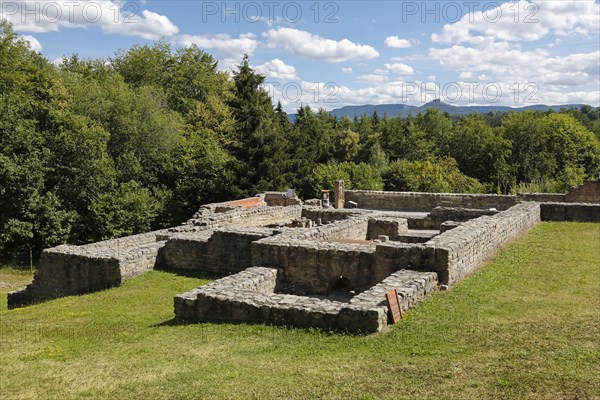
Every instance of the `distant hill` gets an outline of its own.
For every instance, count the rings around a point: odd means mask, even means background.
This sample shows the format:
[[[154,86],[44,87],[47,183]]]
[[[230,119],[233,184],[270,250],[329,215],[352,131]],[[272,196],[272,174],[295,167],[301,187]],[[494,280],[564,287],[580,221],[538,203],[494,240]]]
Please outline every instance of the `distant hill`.
[[[386,115],[393,117],[406,117],[410,115],[415,116],[420,112],[424,113],[430,108],[435,108],[454,116],[462,116],[477,113],[500,112],[516,112],[530,110],[547,111],[551,109],[555,111],[566,108],[575,108],[579,109],[584,104],[572,104],[551,106],[539,104],[523,107],[519,107],[497,106],[493,105],[485,106],[457,106],[445,103],[439,100],[435,100],[420,106],[414,106],[403,104],[360,105],[356,106],[347,106],[337,109],[331,110],[330,114],[340,118],[346,116],[351,118],[365,114],[371,116],[376,110],[380,117]],[[290,120],[295,120],[295,114],[290,114]]]

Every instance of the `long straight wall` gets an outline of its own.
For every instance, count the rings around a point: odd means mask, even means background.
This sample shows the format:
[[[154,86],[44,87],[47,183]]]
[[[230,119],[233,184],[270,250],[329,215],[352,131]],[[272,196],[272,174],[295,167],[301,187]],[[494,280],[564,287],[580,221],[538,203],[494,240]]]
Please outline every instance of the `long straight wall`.
[[[375,256],[378,270],[412,269],[416,270],[437,272],[440,283],[453,285],[479,268],[503,246],[515,239],[525,234],[540,221],[540,205],[536,203],[523,203],[492,216],[483,216],[466,222],[433,238],[426,243],[417,245],[394,242],[388,242],[377,245]]]
[[[397,211],[413,211],[428,212],[437,207],[457,207],[475,209],[484,209],[495,208],[498,210],[505,210],[515,205],[519,202],[517,196],[492,195],[482,194],[427,193],[413,192],[394,192],[350,190],[345,192],[346,207],[349,207],[351,202],[357,203],[359,208],[366,209]]]

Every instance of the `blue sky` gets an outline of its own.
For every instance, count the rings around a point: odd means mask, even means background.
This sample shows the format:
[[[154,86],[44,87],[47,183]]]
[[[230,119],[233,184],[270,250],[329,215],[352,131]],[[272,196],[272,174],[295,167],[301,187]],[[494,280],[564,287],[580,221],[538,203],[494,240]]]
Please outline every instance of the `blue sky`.
[[[600,7],[598,0],[486,1],[195,1],[122,1],[118,3],[107,0],[0,0],[0,18],[8,19],[33,47],[55,63],[64,55],[76,53],[83,57],[106,58],[137,43],[149,43],[162,38],[176,46],[195,44],[215,56],[223,70],[234,69],[246,52],[255,69],[266,76],[267,87],[275,99],[283,102],[288,112],[303,104],[330,109],[352,104],[402,103],[419,105],[436,98],[454,104],[493,104],[513,106],[577,103],[600,105]]]

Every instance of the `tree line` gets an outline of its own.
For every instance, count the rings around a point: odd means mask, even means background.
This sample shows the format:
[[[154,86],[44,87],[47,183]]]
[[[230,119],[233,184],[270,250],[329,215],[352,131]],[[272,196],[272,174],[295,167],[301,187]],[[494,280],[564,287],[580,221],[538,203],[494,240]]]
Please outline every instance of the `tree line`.
[[[197,47],[175,48],[163,41],[122,51],[107,59],[81,59],[76,55],[65,58],[57,67],[29,48],[6,21],[0,24],[0,258],[14,261],[61,243],[82,244],[176,225],[189,218],[201,204],[249,196],[261,192],[295,188],[303,198],[317,197],[321,188],[333,188],[333,181],[344,178],[347,188],[381,190],[509,193],[521,190],[562,191],[600,172],[600,109],[586,106],[579,110],[473,115],[456,119],[435,109],[407,118],[393,118],[376,114],[337,119],[324,111],[301,106],[293,123],[279,103],[275,108],[263,85],[265,77],[254,72],[246,56],[232,75],[218,70],[215,58]]]

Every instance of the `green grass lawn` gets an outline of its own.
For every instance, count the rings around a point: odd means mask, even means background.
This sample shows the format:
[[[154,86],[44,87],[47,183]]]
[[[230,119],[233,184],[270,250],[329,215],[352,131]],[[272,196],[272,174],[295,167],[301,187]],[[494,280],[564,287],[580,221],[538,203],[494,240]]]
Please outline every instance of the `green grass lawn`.
[[[449,291],[434,293],[385,334],[357,336],[255,325],[201,324],[173,325],[173,296],[207,281],[154,271],[125,283],[121,287],[94,294],[64,298],[17,310],[6,311],[6,287],[0,290],[0,399],[139,399],[268,398],[299,399],[324,398],[357,399],[387,398],[394,399],[600,399],[600,224],[541,223],[526,237],[508,246],[479,272]],[[17,283],[30,277],[17,271],[0,269],[0,281]]]
[[[0,301],[0,306],[2,309],[6,309],[6,298],[5,293],[25,286],[31,282],[32,276],[29,269],[19,268],[19,269],[12,267],[5,266],[0,268],[0,290],[3,295]]]

